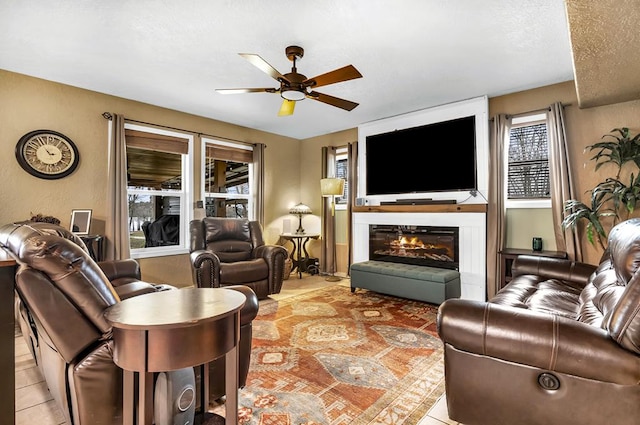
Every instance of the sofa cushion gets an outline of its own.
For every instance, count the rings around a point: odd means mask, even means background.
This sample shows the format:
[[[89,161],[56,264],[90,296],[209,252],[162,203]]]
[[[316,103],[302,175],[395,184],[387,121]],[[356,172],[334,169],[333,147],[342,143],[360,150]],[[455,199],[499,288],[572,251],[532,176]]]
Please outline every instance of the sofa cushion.
[[[492,303],[522,308],[540,312],[556,314],[557,315],[575,319],[578,314],[580,306],[580,289],[573,285],[565,281],[558,279],[547,279],[543,277],[534,275],[522,275],[515,278],[493,298],[491,300]]]
[[[258,281],[265,279],[268,279],[269,273],[268,263],[262,258],[261,258],[251,260],[233,263],[222,263],[220,269],[220,282],[226,284],[239,284]]]
[[[220,240],[208,243],[206,247],[207,250],[213,252],[217,255],[221,262],[227,263],[245,261],[251,258],[253,247],[250,242],[246,241],[227,239],[229,240]]]

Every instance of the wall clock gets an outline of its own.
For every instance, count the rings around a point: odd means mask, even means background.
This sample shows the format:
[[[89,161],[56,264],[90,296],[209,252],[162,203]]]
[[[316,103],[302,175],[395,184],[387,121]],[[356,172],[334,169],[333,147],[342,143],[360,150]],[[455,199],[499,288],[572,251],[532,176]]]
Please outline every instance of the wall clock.
[[[21,137],[18,142],[15,149],[16,159],[23,169],[32,175],[44,179],[58,179],[69,175],[75,170],[79,162],[79,153],[77,148],[73,142],[66,136],[58,132],[50,130],[36,130],[28,133]]]

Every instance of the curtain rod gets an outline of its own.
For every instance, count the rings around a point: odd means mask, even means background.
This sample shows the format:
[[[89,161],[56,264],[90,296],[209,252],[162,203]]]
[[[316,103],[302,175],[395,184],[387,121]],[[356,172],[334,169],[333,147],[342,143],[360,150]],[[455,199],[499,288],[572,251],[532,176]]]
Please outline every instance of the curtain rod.
[[[544,108],[528,111],[518,113],[514,114],[506,114],[507,118],[511,118],[523,116],[530,115],[538,113],[547,112],[551,110],[550,106]],[[571,103],[565,104],[560,103],[563,108],[573,105]],[[489,121],[493,122],[495,120],[492,116]]]
[[[547,112],[551,110],[551,106],[543,108],[540,109],[522,112],[514,114],[507,114],[507,116],[511,118],[516,117],[524,116],[527,115],[531,115],[537,113]],[[571,106],[571,103],[567,104],[563,104],[561,103],[562,108],[569,106]]]
[[[247,142],[215,135],[204,133],[168,126],[145,122],[143,121],[129,119],[125,118],[126,122],[141,124],[172,130],[194,134],[201,136],[210,137],[222,140],[253,146],[256,146],[257,143]],[[103,112],[102,116],[108,120],[112,120],[113,116],[110,112]]]

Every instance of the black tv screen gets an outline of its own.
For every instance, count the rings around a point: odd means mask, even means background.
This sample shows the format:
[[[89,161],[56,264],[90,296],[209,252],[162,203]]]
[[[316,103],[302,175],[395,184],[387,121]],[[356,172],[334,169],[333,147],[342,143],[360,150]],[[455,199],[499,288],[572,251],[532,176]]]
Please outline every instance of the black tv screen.
[[[384,195],[452,191],[465,191],[477,189],[475,115],[451,120],[379,134],[367,136],[365,145],[366,195]]]

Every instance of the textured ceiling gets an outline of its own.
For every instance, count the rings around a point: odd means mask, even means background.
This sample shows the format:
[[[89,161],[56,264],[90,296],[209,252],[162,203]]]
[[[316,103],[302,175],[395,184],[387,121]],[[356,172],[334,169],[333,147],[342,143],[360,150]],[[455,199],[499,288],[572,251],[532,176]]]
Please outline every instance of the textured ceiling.
[[[567,11],[575,71],[575,77],[579,106],[583,108],[623,102],[640,98],[640,31],[637,26],[640,21],[640,0],[601,0],[595,1],[567,0]]]
[[[366,122],[483,95],[495,96],[574,79],[573,66],[564,0],[449,0],[322,0],[312,1],[278,0],[187,0],[183,1],[135,0],[100,2],[81,0],[3,0],[0,4],[0,69],[16,72],[257,129],[301,139],[356,127]],[[299,72],[311,77],[351,64],[362,73],[363,78],[321,87],[320,92],[360,103],[351,113],[310,99],[298,102],[293,116],[277,117],[281,101],[277,94],[260,93],[224,95],[215,92],[215,88],[258,87],[278,87],[277,82],[237,53],[257,53],[281,73],[289,72],[291,64],[284,54],[287,45],[299,45],[305,49],[305,55],[297,64]]]

